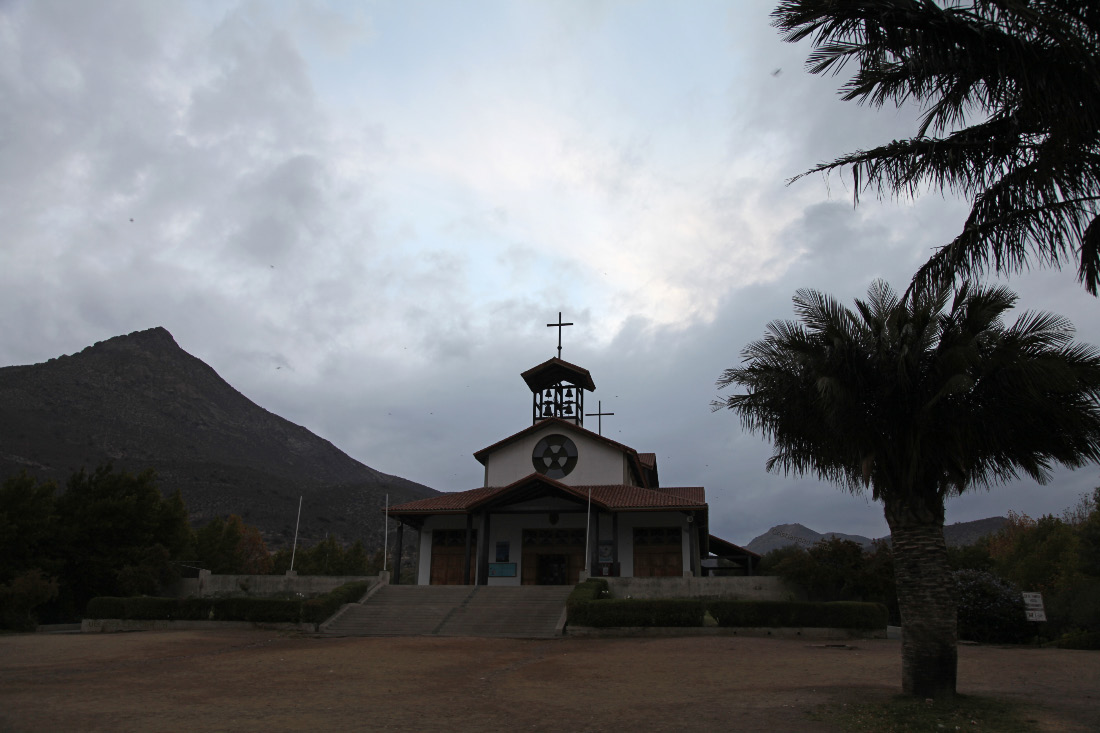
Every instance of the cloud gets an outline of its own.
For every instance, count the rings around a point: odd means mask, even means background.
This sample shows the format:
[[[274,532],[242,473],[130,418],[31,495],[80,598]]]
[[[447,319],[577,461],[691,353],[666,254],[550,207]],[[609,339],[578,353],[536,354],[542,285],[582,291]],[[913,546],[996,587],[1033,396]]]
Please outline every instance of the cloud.
[[[556,334],[544,326],[560,312],[576,325],[564,333],[565,357],[592,369],[614,438],[656,452],[665,483],[708,486],[715,531],[741,542],[782,521],[881,535],[881,512],[814,480],[765,474],[769,445],[743,432],[731,415],[710,412],[715,380],[771,319],[791,317],[790,297],[798,287],[817,287],[848,303],[879,276],[902,288],[917,265],[961,226],[967,208],[950,197],[852,204],[844,179],[785,181],[820,160],[909,133],[914,112],[874,111],[837,100],[837,81],[804,73],[805,48],[782,43],[767,21],[773,3],[519,3],[506,8],[483,4],[157,3],[118,0],[90,4],[15,2],[0,9],[0,207],[6,245],[0,249],[0,364],[40,362],[111,336],[160,324],[256,403],[306,426],[377,469],[448,489],[468,489],[482,478],[472,452],[522,428],[529,419],[529,396],[518,373],[556,353]],[[1043,271],[1012,279],[1025,307],[1051,308],[1072,317],[1084,339],[1100,343],[1094,302],[1064,274]],[[1019,487],[957,500],[959,516],[1066,505],[1091,474],[1076,471],[1042,494]]]

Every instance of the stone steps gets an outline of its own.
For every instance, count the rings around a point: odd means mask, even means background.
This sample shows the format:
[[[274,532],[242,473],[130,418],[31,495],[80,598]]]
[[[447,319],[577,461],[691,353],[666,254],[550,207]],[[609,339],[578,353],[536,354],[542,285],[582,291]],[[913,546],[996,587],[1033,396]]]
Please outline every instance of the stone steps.
[[[334,636],[411,635],[472,636],[522,638],[546,638],[560,635],[560,625],[571,586],[530,586],[508,587],[476,586],[385,586],[364,603],[350,606],[324,632]]]

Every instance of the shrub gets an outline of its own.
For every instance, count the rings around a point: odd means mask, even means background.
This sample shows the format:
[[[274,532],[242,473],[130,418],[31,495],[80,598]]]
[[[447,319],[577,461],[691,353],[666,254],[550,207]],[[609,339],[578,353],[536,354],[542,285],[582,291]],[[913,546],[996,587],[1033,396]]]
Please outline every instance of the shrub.
[[[101,596],[90,599],[87,606],[86,617],[97,619],[117,619],[125,617],[125,598]]]
[[[705,610],[703,601],[690,599],[605,599],[577,603],[570,607],[568,619],[570,624],[603,628],[614,627],[695,627],[703,625]]]
[[[958,614],[958,638],[974,641],[990,643],[1019,643],[1027,640],[1034,633],[1026,619],[1022,596],[1019,588],[989,572],[976,570],[961,570],[954,573]]]
[[[599,578],[591,578],[583,582],[577,584],[571,593],[567,600],[567,606],[571,606],[580,603],[605,598],[609,595],[609,586],[606,580]]]
[[[214,608],[215,618],[222,620],[234,620],[258,623],[299,623],[302,613],[302,602],[295,600],[289,600],[258,598],[225,598],[219,600]]]
[[[1058,648],[1085,650],[1100,650],[1100,632],[1077,631],[1063,635],[1057,642]]]
[[[54,578],[48,577],[37,567],[16,575],[9,584],[0,584],[0,628],[7,628],[19,631],[32,631],[36,628],[38,620],[34,609],[58,596],[58,583]]]
[[[220,620],[247,621],[255,623],[320,623],[337,611],[343,604],[356,601],[369,589],[369,583],[357,582],[343,585],[325,595],[308,601],[260,598],[171,598],[137,597],[125,598],[103,597],[92,598],[88,603],[86,617],[99,619],[112,618],[128,620]]]
[[[714,600],[707,603],[706,608],[719,624],[724,627],[821,628],[884,629],[888,621],[888,611],[882,604],[858,602],[743,601],[728,600]]]
[[[311,623],[322,623],[345,604],[357,602],[366,592],[371,585],[367,582],[353,582],[340,586],[324,596],[304,601],[302,609],[302,620]]]

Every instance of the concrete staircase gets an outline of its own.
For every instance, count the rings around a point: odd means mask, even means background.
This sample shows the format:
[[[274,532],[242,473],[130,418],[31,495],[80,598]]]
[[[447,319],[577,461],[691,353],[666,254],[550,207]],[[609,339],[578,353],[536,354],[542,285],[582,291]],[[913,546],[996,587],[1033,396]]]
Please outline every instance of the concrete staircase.
[[[507,587],[483,586],[385,586],[372,595],[366,602],[349,606],[325,630],[326,634],[336,636],[378,636],[423,635],[527,638],[547,638],[561,635],[566,600],[573,586],[529,586]]]

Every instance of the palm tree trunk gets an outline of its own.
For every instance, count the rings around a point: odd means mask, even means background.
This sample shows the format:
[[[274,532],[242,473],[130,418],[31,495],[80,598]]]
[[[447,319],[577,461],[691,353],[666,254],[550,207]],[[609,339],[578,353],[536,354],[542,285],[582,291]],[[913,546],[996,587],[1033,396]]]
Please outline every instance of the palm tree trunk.
[[[929,502],[939,506],[928,507],[925,501],[886,501],[885,515],[891,530],[899,608],[903,632],[902,649],[903,666],[902,681],[903,693],[924,698],[952,697],[956,690],[957,664],[957,621],[955,601],[943,533],[943,501],[937,497]]]

